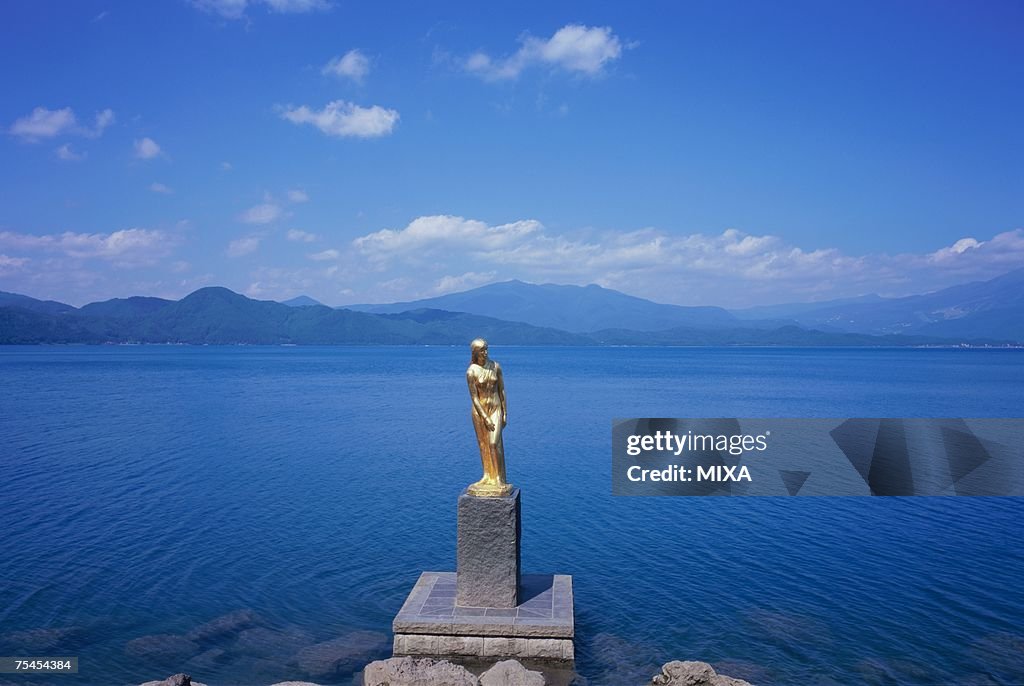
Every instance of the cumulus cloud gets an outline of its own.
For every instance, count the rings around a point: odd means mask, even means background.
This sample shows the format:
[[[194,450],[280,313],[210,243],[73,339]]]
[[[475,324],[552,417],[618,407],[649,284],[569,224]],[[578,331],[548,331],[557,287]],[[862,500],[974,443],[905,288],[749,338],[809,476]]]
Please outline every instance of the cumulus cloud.
[[[0,272],[17,270],[30,262],[30,258],[18,257],[12,257],[4,254],[0,254]]]
[[[83,259],[101,259],[128,266],[147,265],[168,254],[177,243],[177,238],[159,230],[132,228],[112,232],[107,234],[99,233],[90,234],[69,232],[39,235],[6,231],[0,233],[0,245],[14,246],[23,249],[59,253],[69,257]]]
[[[253,253],[258,249],[262,239],[260,236],[250,235],[233,240],[229,243],[226,251],[227,257],[238,257]]]
[[[524,220],[492,227],[483,222],[449,215],[419,217],[403,229],[397,230],[386,229],[358,238],[353,242],[356,248],[371,257],[379,259],[398,254],[412,254],[421,255],[455,247],[470,251],[497,250],[518,244],[523,238],[542,230],[541,224],[534,220]]]
[[[286,236],[289,241],[311,243],[317,240],[317,235],[298,229],[289,229]]]
[[[272,202],[267,202],[252,207],[248,209],[239,216],[239,220],[245,223],[254,224],[268,224],[273,222],[282,216],[282,210],[280,206]]]
[[[494,281],[497,275],[496,271],[482,272],[467,272],[457,276],[453,275],[447,275],[440,278],[437,282],[434,288],[434,293],[439,295],[447,293],[465,290],[489,283]]]
[[[343,55],[332,58],[321,70],[323,75],[331,75],[350,79],[357,83],[361,83],[369,71],[370,65],[369,59],[358,49],[353,49]]]
[[[161,147],[151,138],[146,137],[134,140],[134,150],[136,158],[145,160],[155,158],[161,154]]]
[[[309,196],[304,190],[298,189],[294,189],[287,192],[287,197],[290,202],[295,203],[304,203],[309,201]]]
[[[399,114],[396,110],[388,109],[376,105],[367,108],[345,101],[337,100],[329,103],[321,110],[313,110],[304,105],[296,108],[291,106],[281,109],[281,117],[297,125],[306,124],[312,125],[328,136],[369,138],[385,136],[391,133],[399,118]]]
[[[162,183],[154,182],[148,187],[151,191],[162,194],[173,194],[174,190]]]
[[[94,138],[99,137],[115,120],[114,111],[106,109],[96,114],[94,127],[80,126],[72,108],[68,107],[57,110],[50,110],[44,107],[36,107],[30,114],[16,120],[9,128],[9,133],[27,142],[37,142],[43,139],[56,137],[62,135],[76,135]]]
[[[418,280],[404,296],[416,297],[472,287],[492,280],[519,278],[530,281],[583,284],[596,283],[657,301],[690,305],[709,304],[735,307],[795,300],[815,300],[877,292],[883,295],[906,295],[934,290],[965,281],[987,279],[1024,264],[1024,230],[1004,232],[985,242],[968,237],[936,251],[890,255],[885,253],[851,255],[831,247],[806,247],[789,244],[779,236],[750,234],[733,228],[717,233],[675,233],[652,228],[628,231],[551,233],[534,219],[493,226],[481,221],[451,216],[419,217],[402,229],[385,229],[354,239],[352,249],[363,258],[362,268],[377,274],[381,284],[415,272]]]
[[[612,31],[610,27],[592,27],[576,24],[568,24],[547,39],[524,35],[520,40],[520,49],[510,56],[502,58],[494,58],[483,52],[474,53],[464,62],[464,68],[469,72],[489,81],[516,79],[524,70],[533,66],[545,66],[591,77],[600,75],[608,64],[622,56],[623,43]]]
[[[66,161],[79,161],[85,159],[87,153],[78,153],[73,150],[70,144],[65,144],[57,148],[56,154],[59,159]]]
[[[315,261],[322,261],[337,260],[342,254],[336,249],[328,249],[317,253],[309,254],[308,257]]]
[[[218,15],[226,19],[236,20],[244,18],[249,7],[259,5],[266,7],[270,12],[284,14],[323,11],[330,9],[331,3],[326,0],[190,0],[193,6],[205,12]]]

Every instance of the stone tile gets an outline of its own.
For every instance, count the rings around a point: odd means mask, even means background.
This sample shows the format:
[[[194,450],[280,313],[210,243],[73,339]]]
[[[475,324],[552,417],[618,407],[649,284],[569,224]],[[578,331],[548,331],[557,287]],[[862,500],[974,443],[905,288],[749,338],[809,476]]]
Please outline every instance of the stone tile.
[[[516,616],[517,612],[516,608],[487,608],[485,616],[490,617],[509,618],[513,618]]]
[[[479,656],[483,653],[483,644],[484,638],[480,636],[441,636],[437,638],[437,645],[438,655]]]
[[[533,609],[522,606],[518,608],[517,619],[528,618],[551,619],[553,618],[552,610],[550,608],[546,610],[542,609]]]
[[[438,650],[438,643],[439,637],[435,635],[408,635],[396,634],[394,644],[394,653],[397,655],[436,655]]]
[[[486,612],[486,608],[474,607],[463,607],[455,606],[454,617],[480,617],[484,616]]]
[[[527,650],[527,639],[508,637],[484,637],[482,657],[525,657]]]
[[[519,637],[529,637],[572,638],[574,633],[573,623],[560,620],[526,618],[528,619],[516,619],[513,635]]]
[[[563,644],[566,639],[538,638],[527,639],[526,657],[530,657],[552,659],[563,659]]]
[[[425,618],[453,617],[454,610],[454,606],[442,606],[438,607],[423,608],[418,616]]]
[[[452,626],[452,622],[450,618],[441,618],[436,621],[402,621],[398,619],[393,621],[393,629],[394,633],[449,635],[453,633]]]

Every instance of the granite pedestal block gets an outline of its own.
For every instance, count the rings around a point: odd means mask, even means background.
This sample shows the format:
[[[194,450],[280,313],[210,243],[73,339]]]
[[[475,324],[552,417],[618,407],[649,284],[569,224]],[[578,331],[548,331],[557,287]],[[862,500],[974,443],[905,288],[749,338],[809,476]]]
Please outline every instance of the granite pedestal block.
[[[475,497],[464,491],[458,499],[456,604],[460,606],[498,608],[516,608],[519,603],[520,567],[520,490],[516,487],[509,495],[501,497]]]
[[[519,604],[510,608],[479,606],[466,606],[456,603],[456,572],[423,572],[393,623],[394,640],[393,655],[438,656],[489,658],[523,657],[562,661],[573,661],[574,617],[572,579],[569,575],[522,575],[519,591]]]

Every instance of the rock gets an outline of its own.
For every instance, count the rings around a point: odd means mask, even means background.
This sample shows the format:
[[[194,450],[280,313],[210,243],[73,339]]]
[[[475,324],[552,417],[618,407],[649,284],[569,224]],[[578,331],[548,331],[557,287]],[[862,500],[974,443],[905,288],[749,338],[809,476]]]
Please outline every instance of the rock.
[[[296,659],[299,666],[303,671],[315,678],[338,676],[354,672],[375,654],[384,653],[388,646],[388,639],[383,633],[366,631],[356,631],[339,638],[309,646],[298,652]]]
[[[463,667],[444,660],[438,660],[427,658],[399,657],[373,662],[366,666],[363,675],[363,686],[479,686],[481,682],[470,672]]]
[[[481,686],[545,686],[546,682],[544,675],[540,672],[528,670],[516,660],[506,660],[497,663],[481,675],[479,681]]]
[[[197,627],[186,634],[186,638],[195,641],[208,641],[222,638],[227,635],[235,634],[245,629],[256,626],[261,623],[259,616],[253,611],[249,609],[240,609],[216,618]]]
[[[184,660],[198,653],[199,645],[183,636],[170,634],[160,634],[141,637],[128,642],[124,651],[130,656],[154,660]]]
[[[709,663],[693,661],[673,661],[663,665],[661,674],[654,676],[650,683],[651,686],[751,686],[748,682],[718,675]]]
[[[154,681],[146,682],[139,686],[206,686],[203,684],[192,681],[191,676],[183,673],[179,673],[160,681]]]

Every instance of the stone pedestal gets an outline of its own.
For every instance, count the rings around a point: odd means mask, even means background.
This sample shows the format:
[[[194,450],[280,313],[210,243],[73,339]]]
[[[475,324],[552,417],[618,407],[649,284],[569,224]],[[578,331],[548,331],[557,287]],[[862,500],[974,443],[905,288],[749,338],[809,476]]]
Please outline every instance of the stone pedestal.
[[[457,564],[456,605],[468,607],[515,608],[519,603],[520,571],[520,490],[516,487],[509,495],[501,497],[477,497],[463,491],[458,500],[457,531]]]
[[[463,492],[458,501],[457,572],[423,572],[393,622],[395,656],[408,655],[475,659],[528,658],[565,662],[574,660],[574,616],[572,578],[567,575],[520,575],[520,491],[515,488],[509,495],[501,497],[479,497]]]
[[[563,662],[574,660],[574,616],[572,578],[567,575],[523,575],[521,582],[520,604],[514,608],[464,607],[455,604],[456,573],[451,572],[423,572],[393,623],[394,640],[393,655],[432,656],[474,658],[533,658]]]

